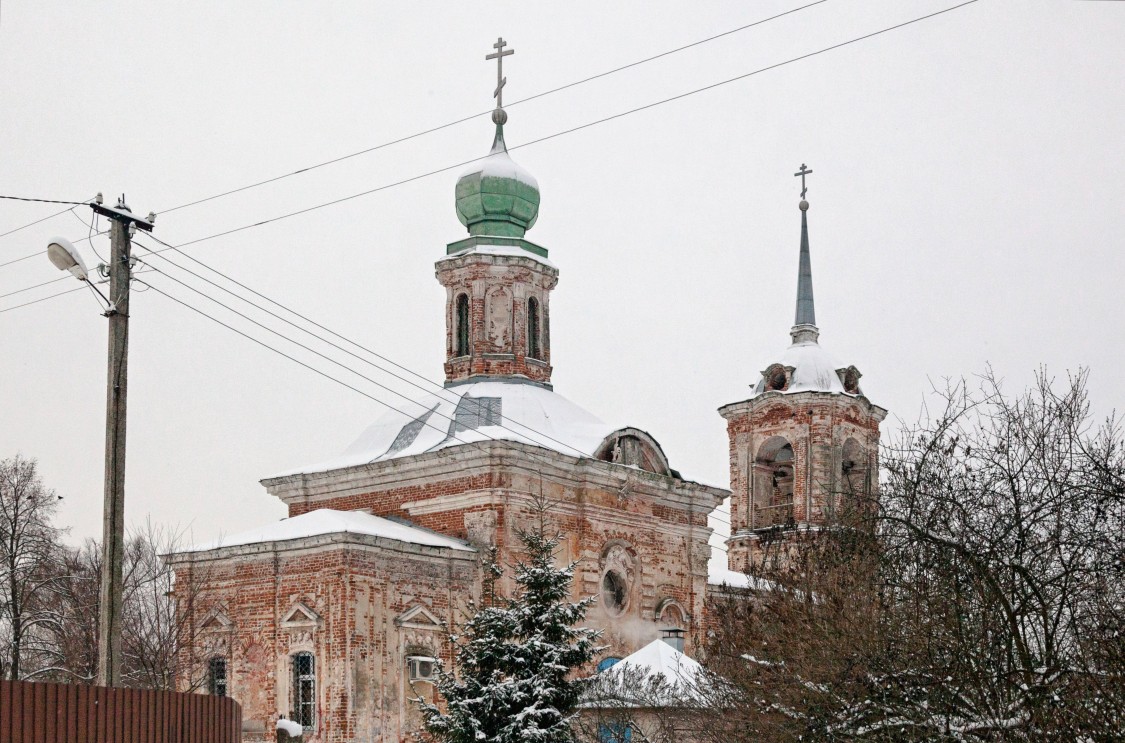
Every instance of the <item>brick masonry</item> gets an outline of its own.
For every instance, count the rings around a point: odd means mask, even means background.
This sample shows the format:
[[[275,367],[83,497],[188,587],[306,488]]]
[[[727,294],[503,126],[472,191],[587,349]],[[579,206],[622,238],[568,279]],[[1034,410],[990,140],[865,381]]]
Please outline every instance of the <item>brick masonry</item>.
[[[438,262],[435,276],[447,291],[446,314],[446,382],[452,382],[483,376],[517,376],[548,384],[551,378],[549,294],[558,282],[558,270],[532,256],[500,255],[472,252],[465,255],[448,258]],[[457,297],[463,294],[469,299],[469,354],[459,356],[457,346]],[[539,305],[539,351],[537,359],[529,356],[529,301],[533,297]]]
[[[788,443],[792,450],[792,463],[785,468],[792,478],[791,518],[793,526],[822,526],[832,509],[854,488],[863,488],[872,493],[877,489],[877,460],[879,425],[887,413],[864,397],[825,392],[810,391],[794,393],[766,392],[746,401],[725,406],[719,412],[727,419],[731,480],[731,537],[728,543],[729,569],[743,571],[757,554],[765,530],[774,524],[766,507],[777,462],[771,460],[773,450]]]
[[[480,589],[478,554],[336,534],[276,544],[229,548],[175,558],[178,585],[205,587],[186,608],[199,632],[192,656],[200,663],[217,654],[228,659],[230,692],[243,706],[247,741],[267,740],[278,716],[290,711],[290,657],[304,649],[317,657],[318,726],[308,741],[401,741],[417,728],[420,719],[409,697],[406,656],[411,654],[450,658],[442,624],[457,620]],[[573,598],[600,594],[606,571],[615,571],[625,579],[624,605],[616,612],[600,602],[589,612],[587,625],[604,630],[605,655],[622,657],[659,636],[661,627],[679,626],[689,631],[689,650],[698,642],[705,599],[709,556],[707,516],[728,492],[673,477],[608,462],[576,457],[513,442],[497,441],[449,448],[423,455],[315,475],[299,475],[263,481],[269,491],[288,504],[292,517],[318,508],[361,509],[382,516],[400,518],[480,547],[496,543],[505,565],[519,558],[518,530],[535,528],[541,517],[534,503],[541,498],[551,502],[547,526],[564,534],[558,562],[577,561]],[[295,610],[314,614],[313,621],[288,619]],[[510,574],[501,587],[511,590]]]

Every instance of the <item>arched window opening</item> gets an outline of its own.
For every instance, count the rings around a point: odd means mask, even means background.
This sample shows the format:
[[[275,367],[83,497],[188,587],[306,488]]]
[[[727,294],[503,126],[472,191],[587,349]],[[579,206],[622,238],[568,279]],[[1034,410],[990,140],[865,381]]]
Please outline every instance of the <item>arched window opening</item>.
[[[753,484],[751,518],[751,528],[757,529],[789,527],[795,525],[793,507],[794,481],[794,452],[791,444],[782,437],[775,436],[764,443],[759,449],[753,468]]]
[[[227,668],[227,662],[225,658],[219,657],[212,657],[208,663],[207,686],[209,694],[216,696],[224,697],[228,695]]]
[[[540,328],[539,305],[538,300],[534,297],[530,297],[528,301],[527,331],[528,335],[528,357],[536,359],[541,359],[540,338]]]
[[[316,722],[316,692],[315,659],[312,653],[306,652],[299,652],[292,657],[292,702],[293,710],[290,718],[306,729],[314,729]]]
[[[788,385],[788,378],[785,367],[779,364],[773,364],[764,372],[765,382],[765,389],[768,391],[784,391]]]
[[[459,357],[469,355],[470,320],[469,301],[467,294],[459,294],[456,300],[456,351],[455,355]]]
[[[871,493],[871,483],[869,475],[868,458],[866,452],[856,439],[848,438],[841,450],[840,462],[841,488],[843,497],[857,499],[861,504]]]
[[[605,573],[602,582],[602,600],[607,612],[614,616],[621,614],[625,608],[627,600],[627,585],[624,576],[614,570],[610,570]]]

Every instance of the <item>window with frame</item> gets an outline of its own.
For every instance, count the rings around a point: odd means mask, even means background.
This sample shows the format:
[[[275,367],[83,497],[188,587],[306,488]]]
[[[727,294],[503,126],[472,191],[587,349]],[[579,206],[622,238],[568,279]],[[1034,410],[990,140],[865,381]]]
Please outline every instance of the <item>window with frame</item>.
[[[535,359],[541,359],[539,301],[534,297],[528,298],[527,313],[528,357]]]
[[[208,663],[208,669],[207,684],[209,694],[216,696],[224,697],[228,695],[227,662],[225,658],[217,656],[211,658]]]
[[[598,725],[598,743],[631,743],[632,737],[632,725],[628,722],[606,722]]]
[[[314,729],[316,722],[316,698],[315,659],[312,653],[302,652],[292,656],[292,670],[293,680],[292,689],[293,711],[290,719],[301,724],[304,729]]]
[[[455,355],[459,357],[469,355],[469,335],[470,323],[469,300],[467,294],[458,294],[455,305],[456,335],[456,342]]]

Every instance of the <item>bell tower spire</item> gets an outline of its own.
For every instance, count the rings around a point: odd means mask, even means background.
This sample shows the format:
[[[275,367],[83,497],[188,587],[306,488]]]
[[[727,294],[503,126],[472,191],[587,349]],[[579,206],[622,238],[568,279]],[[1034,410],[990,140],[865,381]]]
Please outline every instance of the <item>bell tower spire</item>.
[[[731,536],[728,542],[729,569],[740,571],[753,567],[765,558],[783,553],[788,540],[805,530],[831,524],[849,502],[863,502],[877,494],[878,474],[876,466],[880,424],[888,411],[871,403],[859,387],[860,371],[854,366],[840,367],[820,344],[815,317],[807,215],[808,209],[806,176],[813,172],[803,163],[795,176],[801,177],[801,232],[796,311],[791,332],[792,344],[762,371],[749,399],[719,408],[727,422],[730,441],[731,503]]]
[[[805,183],[805,176],[812,173],[803,163],[800,170],[793,175],[801,177],[802,181],[801,199],[799,206],[802,214],[801,221],[800,261],[799,266],[798,289],[795,319],[795,326],[806,325],[816,326],[815,317],[809,240],[808,236],[807,213],[809,204],[805,197],[807,190]]]

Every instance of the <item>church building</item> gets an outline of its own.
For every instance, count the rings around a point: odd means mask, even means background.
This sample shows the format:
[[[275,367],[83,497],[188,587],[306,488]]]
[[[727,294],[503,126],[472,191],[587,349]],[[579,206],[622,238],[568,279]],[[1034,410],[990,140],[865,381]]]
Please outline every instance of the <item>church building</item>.
[[[603,630],[604,661],[628,656],[671,629],[683,630],[687,655],[698,655],[704,640],[708,592],[746,584],[744,569],[767,535],[824,522],[840,480],[873,483],[880,410],[862,396],[855,367],[835,368],[819,345],[813,312],[805,201],[802,205],[800,292],[792,346],[764,371],[750,399],[721,408],[730,433],[731,491],[693,482],[674,469],[657,439],[637,427],[606,423],[554,390],[552,385],[551,296],[561,274],[545,248],[526,238],[538,215],[540,191],[536,180],[509,157],[503,136],[507,115],[500,104],[493,113],[495,135],[490,154],[462,174],[455,185],[455,208],[468,235],[449,244],[434,266],[437,280],[445,289],[445,385],[423,382],[412,402],[395,403],[337,458],[270,476],[261,483],[288,507],[288,518],[172,555],[179,609],[194,630],[183,660],[196,670],[180,683],[232,696],[242,705],[244,741],[271,741],[278,718],[299,722],[308,741],[403,741],[421,724],[411,697],[432,695],[435,661],[453,659],[446,629],[458,623],[482,586],[481,554],[494,545],[503,565],[519,559],[518,531],[537,527],[541,518],[564,535],[558,563],[576,562],[573,599],[597,595],[585,624]],[[708,516],[731,497],[729,564],[712,564]]]

